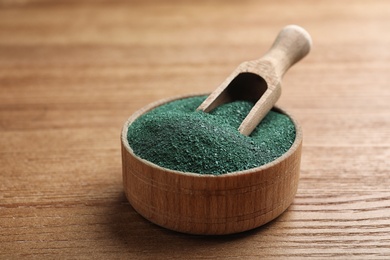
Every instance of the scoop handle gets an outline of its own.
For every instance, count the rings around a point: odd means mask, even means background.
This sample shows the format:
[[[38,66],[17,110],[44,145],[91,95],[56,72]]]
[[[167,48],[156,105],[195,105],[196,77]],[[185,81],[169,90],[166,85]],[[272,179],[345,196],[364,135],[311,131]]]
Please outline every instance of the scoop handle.
[[[276,75],[281,78],[286,72],[289,68],[308,54],[311,48],[312,42],[311,37],[307,31],[301,27],[296,25],[288,25],[282,29],[276,38],[273,44],[269,50],[259,61],[269,61],[273,66],[275,70]]]

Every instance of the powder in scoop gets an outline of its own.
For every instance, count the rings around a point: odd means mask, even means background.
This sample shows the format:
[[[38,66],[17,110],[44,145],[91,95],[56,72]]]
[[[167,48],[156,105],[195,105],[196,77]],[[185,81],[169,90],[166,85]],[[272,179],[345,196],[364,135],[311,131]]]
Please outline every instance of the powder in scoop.
[[[130,146],[137,156],[165,168],[185,172],[220,175],[231,172],[245,170],[260,166],[270,162],[284,154],[291,146],[295,139],[295,126],[288,116],[271,110],[249,137],[239,133],[238,127],[254,105],[247,101],[236,101],[219,106],[209,113],[195,110],[204,100],[206,96],[198,96],[176,100],[160,106],[142,115],[129,126],[127,137]]]

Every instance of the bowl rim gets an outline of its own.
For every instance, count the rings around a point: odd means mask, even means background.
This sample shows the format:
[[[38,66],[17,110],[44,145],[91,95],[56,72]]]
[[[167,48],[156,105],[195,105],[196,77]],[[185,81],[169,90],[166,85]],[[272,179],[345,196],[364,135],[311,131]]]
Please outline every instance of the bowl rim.
[[[296,132],[295,139],[293,143],[289,149],[283,154],[274,160],[270,162],[260,166],[244,170],[232,172],[225,173],[217,175],[215,174],[203,174],[191,172],[185,172],[171,169],[163,167],[151,162],[136,155],[133,150],[130,146],[127,138],[127,134],[129,126],[139,117],[157,107],[162,105],[173,101],[192,97],[208,95],[210,93],[192,93],[194,94],[178,95],[171,97],[158,100],[147,105],[136,111],[129,117],[125,123],[122,128],[121,135],[121,140],[122,144],[126,151],[132,155],[135,159],[151,167],[158,169],[159,171],[163,171],[182,176],[189,176],[199,178],[226,178],[239,175],[245,175],[265,170],[279,164],[280,163],[290,156],[299,148],[303,138],[302,131],[300,126],[294,117],[283,109],[278,106],[274,106],[272,109],[289,117],[289,119],[293,122]]]

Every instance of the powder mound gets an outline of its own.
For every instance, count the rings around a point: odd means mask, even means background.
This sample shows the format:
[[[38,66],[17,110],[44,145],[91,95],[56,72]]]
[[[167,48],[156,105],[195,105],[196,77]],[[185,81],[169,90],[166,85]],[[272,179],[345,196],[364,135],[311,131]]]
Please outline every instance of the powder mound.
[[[260,124],[249,137],[238,133],[238,127],[253,106],[249,101],[235,101],[221,106],[209,113],[198,111],[196,109],[206,97],[201,97],[193,97],[174,101],[158,107],[141,116],[129,126],[127,137],[131,148],[137,156],[163,167],[174,170],[204,174],[213,174],[217,175],[231,172],[244,170],[260,166],[272,161],[279,157],[290,148],[295,139],[295,128],[293,122],[285,115],[276,112],[270,111]]]

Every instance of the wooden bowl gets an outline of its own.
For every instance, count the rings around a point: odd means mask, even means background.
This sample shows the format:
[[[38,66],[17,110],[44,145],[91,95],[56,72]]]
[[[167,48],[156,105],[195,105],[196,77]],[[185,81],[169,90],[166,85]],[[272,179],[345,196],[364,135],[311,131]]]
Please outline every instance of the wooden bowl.
[[[265,165],[247,170],[219,175],[203,175],[195,173],[182,172],[164,168],[136,156],[129,145],[127,138],[127,133],[129,125],[140,116],[156,107],[176,99],[186,98],[191,96],[183,96],[174,98],[162,100],[151,104],[134,113],[124,124],[121,137],[122,143],[122,162],[124,191],[129,202],[137,212],[150,221],[165,228],[185,233],[194,234],[215,235],[237,233],[258,227],[276,218],[287,209],[292,202],[297,190],[299,177],[302,142],[302,131],[296,121],[284,111],[278,108],[273,109],[290,117],[296,127],[296,138],[290,149],[280,157]]]

